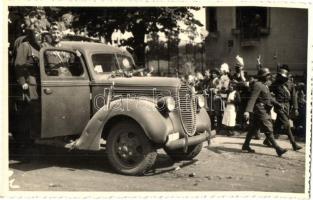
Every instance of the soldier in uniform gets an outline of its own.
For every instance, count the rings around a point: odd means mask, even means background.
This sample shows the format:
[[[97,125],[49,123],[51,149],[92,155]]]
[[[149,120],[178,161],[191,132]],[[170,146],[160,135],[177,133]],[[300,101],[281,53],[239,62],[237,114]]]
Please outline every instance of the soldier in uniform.
[[[270,72],[268,68],[261,68],[258,72],[259,79],[253,86],[250,98],[247,105],[244,115],[245,119],[250,119],[250,126],[244,143],[241,150],[252,153],[256,152],[250,148],[250,142],[252,138],[256,133],[259,130],[263,131],[267,138],[275,149],[278,156],[280,156],[287,152],[287,150],[280,147],[276,142],[273,135],[273,125],[271,120],[270,111],[273,105],[280,107],[279,103],[275,101],[272,97],[268,86],[271,76]]]
[[[275,95],[275,98],[277,101],[281,106],[279,107],[274,106],[274,110],[277,114],[277,117],[274,124],[274,132],[278,134],[281,133],[286,133],[294,150],[296,151],[303,148],[296,144],[296,143],[293,135],[291,129],[289,120],[290,112],[290,104],[292,100],[291,92],[290,91],[287,84],[288,80],[288,71],[285,69],[281,68],[277,74],[276,80],[272,86],[271,89]],[[271,144],[266,138],[263,143],[268,146],[271,146]]]
[[[287,70],[288,74],[288,80],[286,84],[291,95],[290,104],[290,109],[292,112],[291,114],[295,116],[296,118],[299,114],[298,109],[298,100],[296,92],[295,83],[294,85],[292,74],[290,73],[289,66],[285,64],[284,64],[279,68]]]
[[[70,70],[68,65],[67,64],[71,58],[71,54],[65,51],[49,50],[50,51],[45,51],[46,61],[45,70],[48,76],[50,76],[69,77],[73,75]],[[61,47],[62,34],[61,33],[59,28],[57,24],[53,24],[50,31],[49,35],[51,38],[51,42],[43,42],[42,46],[45,47]]]
[[[28,36],[28,40],[24,41],[18,46],[16,50],[16,54],[14,62],[14,77],[17,83],[15,89],[14,88],[15,104],[14,108],[15,114],[16,124],[14,124],[15,128],[15,134],[14,136],[16,140],[22,143],[27,143],[30,138],[29,136],[35,134],[30,132],[35,126],[30,123],[35,121],[39,115],[39,96],[38,92],[40,92],[37,87],[37,82],[39,79],[39,71],[38,60],[39,52],[37,34],[35,30],[29,30]]]

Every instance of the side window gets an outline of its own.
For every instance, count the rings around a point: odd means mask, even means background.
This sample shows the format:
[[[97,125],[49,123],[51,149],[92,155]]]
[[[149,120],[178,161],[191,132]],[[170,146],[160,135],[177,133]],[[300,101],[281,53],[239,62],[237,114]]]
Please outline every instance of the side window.
[[[82,76],[84,73],[83,67],[80,58],[76,55],[74,53],[62,50],[48,50],[44,52],[44,60],[45,72],[47,76],[64,77],[75,77]]]
[[[94,68],[94,71],[97,73],[101,73],[110,72],[118,69],[118,67],[115,56],[114,54],[96,54],[92,55],[92,60]]]

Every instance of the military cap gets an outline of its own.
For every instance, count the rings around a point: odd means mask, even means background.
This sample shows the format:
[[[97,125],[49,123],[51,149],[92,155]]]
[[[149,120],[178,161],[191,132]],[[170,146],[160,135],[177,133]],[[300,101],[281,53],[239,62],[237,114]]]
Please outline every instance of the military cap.
[[[281,77],[288,78],[288,70],[284,69],[285,68],[280,68],[278,72],[276,73],[281,76]]]
[[[211,70],[210,71],[211,74],[214,73],[218,75],[220,75],[220,70],[218,68],[214,68]]]
[[[271,74],[270,70],[268,69],[270,68],[261,68],[258,72],[258,76],[260,77],[264,77]]]
[[[280,67],[280,69],[284,69],[288,71],[289,73],[290,70],[288,65],[286,64],[282,64]]]

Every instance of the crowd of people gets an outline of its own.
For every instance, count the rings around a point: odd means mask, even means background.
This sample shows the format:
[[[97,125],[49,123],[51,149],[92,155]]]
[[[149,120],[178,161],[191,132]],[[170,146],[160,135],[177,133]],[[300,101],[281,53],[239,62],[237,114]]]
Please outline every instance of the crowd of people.
[[[218,134],[225,134],[229,136],[233,136],[235,132],[238,133],[248,131],[246,140],[243,146],[243,150],[254,152],[249,145],[251,138],[260,139],[260,133],[263,133],[267,136],[263,143],[267,146],[271,146],[275,148],[279,156],[283,154],[286,150],[279,147],[275,140],[282,134],[287,135],[294,150],[298,150],[302,148],[296,144],[295,135],[302,139],[305,139],[305,116],[306,112],[305,101],[306,89],[304,81],[295,82],[288,65],[284,64],[278,66],[276,73],[272,74],[269,69],[263,66],[258,57],[256,67],[258,72],[256,76],[248,76],[244,69],[244,59],[238,55],[235,57],[234,73],[230,73],[231,69],[227,63],[223,63],[220,68],[208,69],[204,73],[198,72],[188,77],[194,84],[198,93],[202,93],[206,96],[207,102],[207,109],[211,119],[212,125],[212,129],[216,129]]]

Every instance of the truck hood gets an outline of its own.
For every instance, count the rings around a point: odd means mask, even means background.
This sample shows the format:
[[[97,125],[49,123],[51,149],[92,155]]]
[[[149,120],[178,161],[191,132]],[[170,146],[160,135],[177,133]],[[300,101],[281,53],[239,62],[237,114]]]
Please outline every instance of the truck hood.
[[[122,86],[131,87],[139,87],[143,86],[147,87],[176,87],[180,86],[181,82],[179,78],[161,77],[114,77],[116,78],[111,78],[103,80],[99,80],[95,83],[98,84],[107,84],[108,82],[112,84],[114,83],[115,86],[117,86],[124,87]]]

